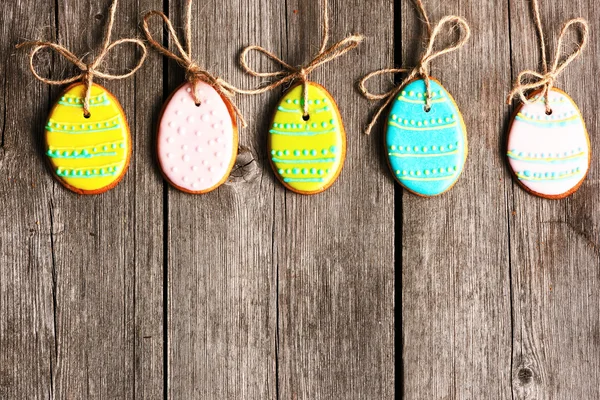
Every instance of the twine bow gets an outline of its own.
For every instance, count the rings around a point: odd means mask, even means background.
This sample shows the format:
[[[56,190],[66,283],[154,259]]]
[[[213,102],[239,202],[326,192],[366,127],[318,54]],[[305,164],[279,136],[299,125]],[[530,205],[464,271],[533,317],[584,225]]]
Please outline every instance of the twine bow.
[[[42,41],[30,41],[21,43],[16,46],[17,49],[24,47],[34,46],[29,58],[29,67],[34,76],[39,80],[47,84],[54,85],[62,85],[72,83],[81,80],[85,86],[85,95],[83,105],[84,116],[88,119],[90,115],[89,104],[94,77],[110,80],[117,80],[124,79],[133,75],[140,69],[144,62],[147,54],[146,48],[142,41],[135,39],[120,39],[111,43],[112,30],[114,23],[114,19],[118,0],[114,0],[110,8],[108,24],[101,51],[91,63],[86,63],[70,51],[65,47],[57,43]],[[72,77],[60,80],[56,80],[48,78],[42,76],[36,71],[34,61],[35,55],[40,51],[47,48],[55,51],[77,67],[82,72]],[[125,43],[134,43],[142,49],[142,55],[135,67],[128,72],[123,74],[113,74],[99,70],[98,68],[110,51],[114,48]]]
[[[232,99],[238,89],[222,79],[213,75],[206,70],[200,67],[192,57],[192,47],[191,16],[192,0],[188,0],[186,6],[185,39],[185,49],[180,40],[179,40],[172,24],[168,17],[163,12],[157,11],[150,11],[144,16],[143,23],[143,30],[150,44],[154,47],[162,54],[174,60],[184,68],[186,80],[192,85],[193,89],[191,94],[196,105],[201,106],[201,100],[198,95],[197,86],[199,82],[203,82],[211,86],[226,100],[240,120],[243,127],[248,126],[240,110],[235,104]],[[148,21],[154,16],[159,16],[163,21],[179,53],[172,52],[166,48],[153,38],[148,26]]]
[[[306,65],[299,67],[292,66],[284,61],[273,53],[260,46],[255,45],[246,47],[241,54],[240,59],[240,63],[245,72],[254,77],[269,78],[278,78],[278,79],[264,87],[252,90],[246,90],[240,91],[246,94],[259,94],[273,89],[290,82],[297,80],[301,81],[303,86],[302,96],[303,116],[308,117],[308,75],[318,67],[335,59],[355,48],[363,41],[364,37],[361,35],[351,35],[329,47],[327,47],[329,39],[329,17],[327,0],[323,0],[323,35],[320,49],[317,55]],[[271,59],[282,66],[282,70],[271,72],[259,72],[254,70],[249,66],[247,58],[250,51],[256,51]]]
[[[542,55],[543,73],[531,70],[526,70],[519,73],[513,88],[507,98],[507,104],[510,104],[513,98],[518,95],[523,103],[528,104],[530,103],[525,94],[528,90],[543,88],[542,95],[545,100],[546,113],[550,115],[552,111],[550,106],[548,94],[553,87],[558,76],[573,60],[579,56],[587,44],[589,35],[589,26],[587,21],[582,18],[573,19],[564,24],[562,28],[559,36],[555,58],[551,69],[548,68],[547,55],[547,50],[540,15],[538,1],[533,0],[533,11],[540,42],[540,46]],[[581,31],[581,37],[577,47],[570,55],[563,59],[561,52],[564,38],[570,28],[579,24]]]
[[[377,121],[383,112],[400,93],[403,87],[409,82],[417,77],[421,77],[424,80],[426,88],[425,105],[425,110],[429,111],[431,107],[430,72],[430,65],[433,60],[440,56],[454,51],[462,47],[467,42],[471,35],[471,31],[469,25],[463,18],[456,16],[447,16],[441,19],[433,29],[424,7],[420,0],[416,0],[416,4],[425,22],[428,32],[429,39],[428,45],[417,66],[413,68],[394,68],[378,70],[371,73],[362,78],[359,82],[359,90],[363,96],[370,100],[385,100],[377,110],[365,130],[365,134],[369,135]],[[402,82],[387,92],[380,94],[376,94],[370,93],[366,87],[366,82],[374,77],[386,74],[406,73],[411,72]],[[437,38],[446,24],[460,27],[464,32],[461,36],[458,41],[440,50],[434,50],[434,46]]]

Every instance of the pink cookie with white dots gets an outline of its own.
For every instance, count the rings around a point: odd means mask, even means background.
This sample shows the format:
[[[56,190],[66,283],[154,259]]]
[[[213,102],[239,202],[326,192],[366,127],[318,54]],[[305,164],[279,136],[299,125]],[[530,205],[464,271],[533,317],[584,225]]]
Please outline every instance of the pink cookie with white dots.
[[[235,113],[213,87],[201,81],[197,86],[197,92],[202,103],[197,107],[191,94],[192,86],[188,83],[182,85],[174,92],[164,106],[159,124],[157,150],[159,163],[164,176],[175,187],[185,192],[200,194],[212,191],[226,181],[234,164],[238,143],[238,136]]]

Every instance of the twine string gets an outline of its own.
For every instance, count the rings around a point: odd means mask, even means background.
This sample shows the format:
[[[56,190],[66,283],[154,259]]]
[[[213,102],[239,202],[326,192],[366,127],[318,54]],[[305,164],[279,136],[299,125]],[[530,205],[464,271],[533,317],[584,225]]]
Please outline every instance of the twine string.
[[[135,74],[141,67],[146,59],[147,53],[146,47],[141,40],[128,38],[126,39],[120,39],[111,43],[112,32],[118,0],[114,0],[110,8],[108,22],[103,42],[100,53],[95,57],[91,63],[86,63],[65,47],[57,43],[46,41],[29,41],[20,43],[15,47],[18,49],[25,47],[33,47],[29,57],[29,67],[34,76],[39,80],[47,84],[54,85],[62,85],[80,81],[85,85],[85,93],[83,105],[84,117],[89,118],[91,114],[89,108],[89,103],[93,81],[96,77],[108,80],[118,80],[127,78]],[[122,74],[113,74],[97,69],[113,48],[126,43],[131,43],[139,46],[142,50],[142,55],[134,68],[127,72]],[[35,64],[35,57],[37,53],[45,49],[49,49],[57,53],[78,68],[80,73],[74,76],[63,79],[53,79],[42,76],[36,69]]]
[[[403,87],[412,80],[419,77],[425,81],[426,91],[424,106],[424,111],[429,112],[431,108],[430,72],[431,62],[438,57],[457,50],[466,44],[471,35],[471,31],[469,25],[463,18],[451,15],[443,18],[433,27],[428,17],[424,6],[421,0],[415,0],[418,10],[422,14],[429,36],[428,44],[417,66],[413,68],[391,68],[375,71],[368,74],[359,81],[359,90],[364,97],[370,100],[385,100],[378,108],[365,129],[365,134],[369,135],[380,117],[384,111],[401,92]],[[372,94],[366,87],[366,83],[372,78],[379,76],[389,74],[406,73],[409,72],[408,76],[399,84],[387,92],[379,94]],[[436,39],[438,38],[447,24],[453,27],[458,27],[462,32],[458,40],[439,50],[435,50]]]
[[[256,89],[246,90],[237,89],[240,93],[249,94],[258,94],[266,92],[285,84],[298,80],[302,83],[302,98],[303,116],[305,119],[309,118],[308,105],[308,77],[316,68],[337,58],[357,47],[364,39],[362,35],[351,35],[328,47],[329,37],[329,17],[328,4],[327,0],[323,0],[322,14],[323,16],[322,24],[323,32],[321,44],[319,51],[315,57],[310,62],[303,66],[297,67],[292,66],[284,61],[273,53],[260,46],[252,45],[245,48],[240,55],[240,64],[244,71],[250,75],[255,77],[266,78],[276,78],[276,80],[265,86]],[[249,66],[248,55],[254,51],[260,53],[283,67],[281,70],[270,72],[262,72],[254,70]]]
[[[185,78],[192,86],[192,90],[191,94],[196,105],[200,106],[202,102],[198,93],[197,87],[200,82],[204,82],[214,88],[235,112],[243,127],[248,126],[240,110],[232,99],[238,89],[222,79],[212,74],[198,65],[194,59],[192,53],[192,32],[191,28],[192,6],[192,0],[187,0],[186,5],[186,9],[184,33],[184,39],[185,45],[181,43],[169,18],[162,11],[151,11],[146,14],[143,19],[143,30],[148,41],[155,49],[165,56],[174,60],[185,69]],[[177,53],[166,48],[159,42],[153,38],[149,28],[149,21],[153,16],[157,16],[161,18],[178,52]]]
[[[534,0],[533,5],[534,17],[539,37],[542,56],[543,73],[532,70],[526,70],[519,73],[512,89],[507,98],[507,104],[511,103],[513,98],[518,96],[524,104],[532,103],[527,99],[526,94],[529,90],[538,89],[542,88],[542,95],[545,100],[546,112],[549,116],[552,112],[549,100],[549,93],[554,86],[557,78],[565,69],[566,67],[578,57],[587,45],[589,36],[589,24],[584,18],[577,18],[567,21],[563,26],[559,35],[556,53],[553,63],[550,69],[549,68],[546,55],[547,51],[540,15],[538,1]],[[564,56],[563,51],[563,44],[566,34],[572,28],[579,28],[581,35],[576,47],[569,55]]]

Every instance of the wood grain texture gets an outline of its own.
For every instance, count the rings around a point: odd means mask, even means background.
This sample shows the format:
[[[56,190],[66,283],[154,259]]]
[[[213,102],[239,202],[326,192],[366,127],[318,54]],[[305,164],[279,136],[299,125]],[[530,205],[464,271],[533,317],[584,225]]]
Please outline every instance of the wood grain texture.
[[[595,1],[577,0],[556,6],[547,2],[540,2],[541,13],[550,49],[549,56],[553,58],[556,53],[556,44],[561,26],[567,19],[582,16],[591,22],[592,40],[580,58],[571,64],[559,78],[556,86],[566,91],[575,101],[582,111],[590,136],[593,156],[589,176],[577,193],[559,202],[532,197],[514,183],[509,189],[512,294],[513,310],[513,340],[512,373],[514,399],[588,399],[600,397],[600,301],[599,217],[596,207],[600,190],[598,170],[600,165],[597,156],[600,143],[596,134],[600,126],[596,110],[598,106],[597,98],[590,89],[597,87],[598,57],[600,46],[596,38],[600,8]],[[521,70],[538,68],[541,57],[529,2],[511,0],[511,38],[513,58],[513,77]],[[575,42],[575,36],[570,36],[566,42],[569,52]]]
[[[540,59],[529,1],[424,0],[434,22],[449,13],[466,17],[474,35],[463,49],[434,61],[433,75],[454,95],[468,127],[469,153],[465,171],[454,188],[439,198],[423,199],[403,192],[394,182],[385,162],[381,122],[369,138],[361,133],[375,105],[358,96],[353,83],[372,69],[415,64],[422,48],[423,27],[410,0],[330,0],[332,42],[355,32],[368,36],[358,49],[314,71],[310,79],[325,86],[338,102],[348,136],[347,161],[338,181],[325,193],[307,198],[284,190],[273,175],[266,150],[269,122],[283,89],[236,100],[251,125],[240,132],[240,154],[228,183],[202,197],[178,192],[163,182],[154,157],[157,118],[163,101],[183,80],[181,68],[153,52],[135,78],[102,83],[121,101],[132,129],[134,152],[128,174],[115,189],[98,197],[77,196],[55,182],[45,162],[42,131],[50,108],[62,89],[37,82],[27,70],[26,53],[14,50],[15,43],[28,39],[57,39],[77,54],[94,53],[100,45],[110,1],[49,1],[0,1],[0,368],[0,399],[139,399],[392,399],[396,393],[405,399],[600,399],[600,219],[596,210],[600,189],[599,160],[594,154],[589,177],[576,195],[561,201],[540,200],[524,192],[510,177],[504,155],[510,107],[502,101],[518,71],[537,67]],[[265,82],[243,75],[237,64],[237,55],[244,45],[261,44],[295,66],[307,61],[319,48],[320,0],[211,0],[194,4],[194,52],[201,66],[241,87],[252,87]],[[571,95],[583,112],[594,150],[598,147],[597,95],[600,43],[595,40],[600,6],[591,0],[540,2],[552,57],[561,23],[579,15],[591,21],[592,43],[559,79],[556,85]],[[139,22],[144,12],[163,8],[181,28],[184,0],[121,0],[113,38],[139,36]],[[42,71],[57,77],[73,71],[62,59],[44,52],[38,59]],[[133,65],[135,50],[123,47],[107,59],[112,71]],[[277,68],[261,57],[251,64],[262,71]],[[391,82],[384,79],[370,88],[384,90]]]
[[[276,399],[276,311],[274,306],[277,288],[276,273],[273,260],[274,180],[266,166],[266,110],[274,99],[274,93],[263,96],[236,99],[250,122],[249,128],[240,130],[240,144],[245,150],[234,168],[233,178],[215,191],[201,196],[187,194],[168,188],[168,306],[167,310],[168,332],[168,396],[174,399]],[[206,2],[195,2],[193,8],[193,53],[199,63],[213,73],[245,87],[255,86],[256,82],[242,76],[237,63],[237,55],[244,44],[259,43],[280,52],[283,10],[281,1],[256,2],[240,0],[225,3],[215,0]],[[173,62],[169,62],[169,93],[183,82],[183,70]],[[182,26],[184,1],[170,1],[169,14],[178,26]]]
[[[508,28],[507,4],[499,2],[466,1],[459,2],[424,1],[433,23],[450,14],[462,16],[469,22],[473,32],[471,40],[459,51],[441,57],[434,62],[432,73],[454,97],[463,114],[468,131],[469,154],[464,172],[454,188],[442,196],[425,200],[407,193],[402,193],[402,301],[404,399],[510,399],[510,293],[507,214],[505,187],[508,178],[501,151],[506,108],[501,101],[510,78],[509,59],[509,43],[499,34]],[[422,50],[424,27],[411,2],[405,1],[402,8],[402,60],[405,65],[415,65]],[[442,43],[449,43],[452,37],[447,33]]]
[[[56,324],[53,301],[55,293],[52,245],[53,227],[52,220],[53,198],[53,183],[43,160],[42,138],[49,99],[49,88],[24,76],[25,58],[13,49],[17,41],[40,34],[38,26],[53,26],[54,4],[37,5],[32,2],[20,6],[13,2],[1,2],[0,7],[1,16],[0,79],[2,94],[0,105],[0,184],[0,399],[51,398],[56,370]],[[38,99],[34,103],[27,99]]]
[[[309,78],[325,86],[337,101],[348,136],[347,158],[344,168],[337,182],[324,193],[311,197],[296,195],[277,186],[275,200],[276,215],[274,264],[278,271],[279,283],[278,306],[278,339],[280,399],[392,399],[394,390],[394,212],[392,180],[386,173],[378,134],[368,137],[363,134],[364,123],[371,105],[356,92],[355,83],[364,73],[393,63],[392,29],[392,3],[388,1],[369,1],[369,7],[363,7],[361,1],[330,1],[331,31],[331,44],[352,33],[364,33],[369,39],[357,49],[321,67]],[[316,54],[320,45],[321,2],[288,1],[285,59],[295,65],[307,62]]]

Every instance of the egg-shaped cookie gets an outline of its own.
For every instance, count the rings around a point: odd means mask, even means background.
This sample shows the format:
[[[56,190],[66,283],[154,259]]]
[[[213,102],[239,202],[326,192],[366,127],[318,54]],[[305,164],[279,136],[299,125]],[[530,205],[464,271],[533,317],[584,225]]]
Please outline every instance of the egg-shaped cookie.
[[[509,129],[507,147],[507,154],[510,167],[519,184],[532,194],[545,198],[556,199],[563,198],[575,192],[583,182],[588,172],[591,158],[590,143],[584,120],[575,102],[564,91],[554,88],[549,93],[549,105],[552,113],[546,113],[545,98],[540,90],[529,96],[529,103],[520,105],[516,111]]]
[[[235,114],[231,107],[211,85],[200,81],[196,86],[197,94],[201,102],[197,106],[192,95],[192,85],[188,83],[183,84],[173,93],[165,104],[159,122],[157,144],[158,161],[163,174],[170,184],[182,191],[198,194],[210,192],[226,181],[234,164],[238,146],[238,134]]]
[[[45,130],[46,153],[54,173],[60,182],[69,189],[79,194],[99,194],[113,188],[123,177],[128,167],[131,151],[131,137],[125,114],[116,98],[106,89],[96,84],[92,84],[89,105],[90,114],[88,118],[84,117],[83,105],[86,85],[76,83],[67,88],[51,111]]]
[[[323,87],[313,82],[308,82],[308,115],[304,117],[303,106],[303,84],[297,84],[287,91],[277,106],[269,131],[268,142],[271,164],[276,175],[286,188],[297,193],[309,195],[319,193],[325,190],[333,184],[341,172],[345,158],[346,146],[346,137],[344,128],[338,108],[333,98]]]
[[[389,164],[395,178],[406,189],[418,195],[427,197],[439,195],[450,189],[457,181],[463,170],[468,151],[466,129],[462,116],[454,100],[447,90],[435,79],[430,78],[430,109],[426,108],[426,86],[424,80],[418,79],[409,82],[394,101],[389,116],[384,140]]]

